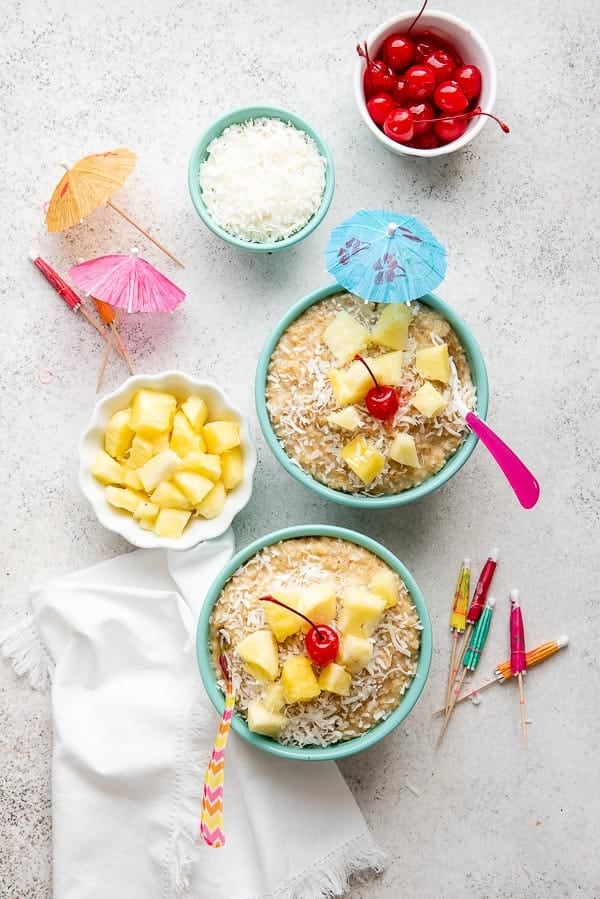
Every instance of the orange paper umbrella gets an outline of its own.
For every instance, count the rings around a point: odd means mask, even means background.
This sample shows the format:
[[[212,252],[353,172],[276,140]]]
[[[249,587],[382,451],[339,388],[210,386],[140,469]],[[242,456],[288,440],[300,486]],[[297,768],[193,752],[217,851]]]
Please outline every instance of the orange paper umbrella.
[[[118,148],[107,152],[86,156],[72,167],[62,163],[67,170],[56,187],[49,203],[46,216],[46,224],[49,232],[59,232],[79,223],[98,207],[106,204],[123,217],[182,268],[184,266],[174,255],[111,201],[110,197],[125,181],[135,167],[136,155],[126,148]]]

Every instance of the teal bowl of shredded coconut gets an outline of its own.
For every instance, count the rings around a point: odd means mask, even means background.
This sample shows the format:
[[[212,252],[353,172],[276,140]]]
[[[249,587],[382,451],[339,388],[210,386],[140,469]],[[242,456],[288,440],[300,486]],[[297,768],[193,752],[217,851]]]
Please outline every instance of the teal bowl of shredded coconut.
[[[324,218],[331,204],[335,183],[334,165],[330,151],[321,136],[296,114],[275,107],[251,106],[233,110],[221,116],[204,132],[195,145],[188,165],[188,185],[193,205],[204,224],[215,234],[233,246],[253,251],[270,252],[295,245],[313,232]]]

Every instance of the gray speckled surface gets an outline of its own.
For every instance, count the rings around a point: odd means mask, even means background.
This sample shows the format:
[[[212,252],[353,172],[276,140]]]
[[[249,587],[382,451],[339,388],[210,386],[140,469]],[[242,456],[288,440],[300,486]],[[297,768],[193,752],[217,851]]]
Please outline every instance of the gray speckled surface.
[[[101,349],[95,331],[68,311],[27,260],[33,245],[62,272],[81,257],[125,251],[138,241],[132,229],[106,209],[63,235],[45,235],[42,208],[61,172],[57,162],[125,144],[139,153],[138,167],[115,199],[172,248],[187,264],[181,272],[142,240],[143,253],[189,292],[175,316],[131,321],[122,329],[142,372],[177,367],[216,379],[251,416],[260,456],[253,502],[234,523],[239,545],[278,526],[307,522],[341,523],[365,531],[397,552],[419,580],[430,607],[436,643],[431,675],[421,700],[402,728],[364,756],[346,760],[341,767],[375,835],[391,855],[385,875],[350,890],[351,899],[406,897],[563,899],[600,896],[597,824],[600,809],[596,754],[600,603],[597,566],[599,489],[598,420],[599,371],[597,230],[598,10],[592,0],[485,3],[440,0],[435,5],[469,20],[486,37],[499,68],[498,112],[513,128],[507,138],[489,123],[469,149],[445,159],[402,161],[378,146],[359,119],[351,93],[355,44],[398,8],[387,2],[230,3],[87,0],[19,0],[3,11],[1,113],[7,129],[0,151],[3,185],[1,366],[2,430],[2,629],[22,619],[31,585],[125,551],[125,543],[99,527],[77,486],[77,441],[93,406]],[[317,501],[278,469],[261,438],[253,411],[252,384],[256,357],[270,328],[294,300],[329,282],[322,257],[330,228],[361,206],[396,208],[422,217],[448,248],[448,275],[440,291],[476,333],[487,362],[491,388],[490,421],[534,467],[544,491],[534,511],[522,512],[482,446],[447,488],[410,508],[367,515]],[[305,243],[283,254],[249,256],[230,249],[204,229],[191,207],[186,188],[186,162],[199,131],[226,108],[257,102],[276,103],[305,116],[327,138],[337,165],[337,190],[326,222]],[[483,672],[506,656],[507,591],[520,587],[530,644],[569,633],[571,647],[526,678],[530,747],[522,749],[514,684],[489,690],[478,707],[458,711],[440,749],[430,714],[439,703],[449,655],[448,610],[460,559],[468,554],[477,569],[494,544],[502,549],[495,587],[499,602]],[[50,733],[48,700],[0,665],[0,897],[47,899],[51,894]],[[112,390],[127,374],[115,359],[103,387]]]

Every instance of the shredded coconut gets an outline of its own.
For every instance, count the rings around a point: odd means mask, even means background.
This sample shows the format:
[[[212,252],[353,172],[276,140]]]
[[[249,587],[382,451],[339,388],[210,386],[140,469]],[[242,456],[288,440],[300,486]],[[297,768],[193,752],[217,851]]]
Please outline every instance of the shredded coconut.
[[[294,126],[279,119],[264,117],[229,126],[208,145],[206,160],[200,165],[199,178],[203,199],[211,216],[225,230],[237,238],[256,243],[278,242],[294,234],[306,224],[318,209],[324,192],[326,161],[320,154],[317,145],[309,135]]]

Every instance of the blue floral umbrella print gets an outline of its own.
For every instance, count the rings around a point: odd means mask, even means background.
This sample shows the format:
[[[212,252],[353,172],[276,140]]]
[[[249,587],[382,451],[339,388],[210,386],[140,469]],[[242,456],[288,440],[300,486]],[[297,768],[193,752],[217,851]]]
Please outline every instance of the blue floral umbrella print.
[[[409,302],[427,294],[441,283],[446,273],[446,251],[429,230],[415,217],[397,214],[383,210],[360,210],[333,230],[325,254],[327,270],[341,286],[365,300],[378,303]]]

